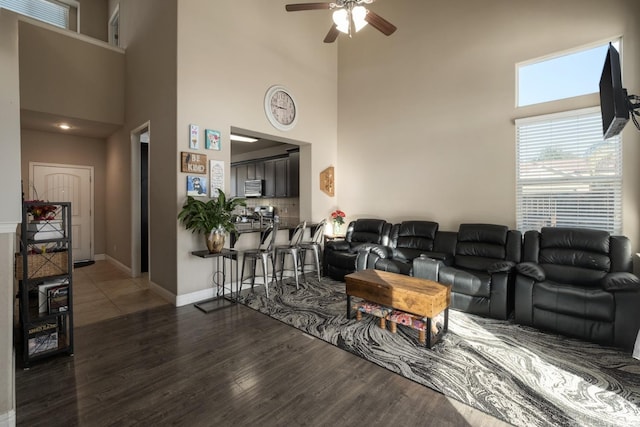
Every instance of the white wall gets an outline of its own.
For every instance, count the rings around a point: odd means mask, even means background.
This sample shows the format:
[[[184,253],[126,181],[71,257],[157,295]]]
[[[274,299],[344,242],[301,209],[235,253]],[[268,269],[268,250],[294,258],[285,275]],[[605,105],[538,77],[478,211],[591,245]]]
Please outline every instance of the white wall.
[[[337,143],[337,46],[321,43],[330,24],[328,13],[286,13],[284,1],[248,0],[240,2],[183,1],[178,3],[178,102],[176,162],[181,151],[189,151],[188,128],[190,123],[199,125],[202,133],[206,127],[222,131],[222,151],[199,151],[211,159],[225,160],[229,172],[230,152],[229,130],[232,126],[284,139],[308,143],[301,151],[300,207],[302,219],[319,220],[327,216],[336,201],[318,191],[320,171],[336,163]],[[176,222],[177,231],[178,294],[194,292],[210,286],[211,262],[191,256],[190,251],[203,248],[202,237],[193,235]],[[288,132],[278,131],[268,123],[263,108],[264,96],[268,88],[276,84],[282,84],[292,91],[299,107],[299,117],[296,127]],[[177,172],[177,186],[176,215],[186,196],[185,174]],[[227,175],[225,188],[228,193],[230,180]]]
[[[349,217],[379,217],[395,222],[405,219],[425,219],[440,222],[441,229],[456,230],[461,222],[489,222],[515,226],[515,118],[599,105],[597,95],[521,109],[515,108],[515,63],[623,35],[624,39],[624,80],[631,93],[640,93],[640,39],[638,23],[640,4],[637,0],[584,1],[580,0],[544,0],[533,2],[502,0],[435,2],[397,0],[375,2],[370,8],[398,26],[398,31],[388,38],[369,27],[349,40],[341,37],[339,53],[339,133],[337,183],[340,207]],[[630,124],[624,132],[624,231],[638,248],[640,195],[639,191],[640,133]]]

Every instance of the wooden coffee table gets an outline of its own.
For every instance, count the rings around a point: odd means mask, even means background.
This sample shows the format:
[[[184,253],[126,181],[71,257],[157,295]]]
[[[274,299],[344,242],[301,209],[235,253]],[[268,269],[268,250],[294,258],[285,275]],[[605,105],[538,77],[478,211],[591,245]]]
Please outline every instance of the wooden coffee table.
[[[427,319],[426,332],[426,347],[431,348],[434,343],[432,339],[432,319],[444,311],[444,322],[442,335],[448,330],[448,313],[450,302],[450,287],[429,280],[393,273],[371,269],[361,271],[345,275],[347,302],[347,318],[351,320],[351,297],[353,296]]]

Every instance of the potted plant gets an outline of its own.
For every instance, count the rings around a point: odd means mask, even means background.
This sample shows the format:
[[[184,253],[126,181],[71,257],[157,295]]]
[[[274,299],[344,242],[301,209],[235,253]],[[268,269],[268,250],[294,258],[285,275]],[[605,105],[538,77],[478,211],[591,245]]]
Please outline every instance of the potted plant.
[[[222,190],[218,190],[218,197],[206,201],[189,196],[178,215],[178,219],[182,222],[186,229],[190,230],[194,233],[201,233],[205,235],[208,250],[212,253],[219,253],[222,249],[224,245],[226,233],[236,232],[233,210],[237,207],[246,205],[245,199],[239,198],[232,198],[228,199]]]

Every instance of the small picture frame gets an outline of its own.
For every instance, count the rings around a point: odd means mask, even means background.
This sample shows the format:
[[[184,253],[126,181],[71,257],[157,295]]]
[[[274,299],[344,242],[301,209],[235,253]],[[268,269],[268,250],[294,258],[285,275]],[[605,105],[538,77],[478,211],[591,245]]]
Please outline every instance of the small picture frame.
[[[220,131],[208,129],[205,129],[205,148],[208,149],[221,151],[221,135]]]
[[[210,167],[209,171],[210,175],[210,193],[211,197],[217,197],[218,193],[218,189],[224,191],[224,180],[225,176],[224,165],[224,161],[218,160],[210,160]]]
[[[206,177],[198,176],[191,176],[190,174],[187,178],[187,195],[197,197],[207,197],[207,188]]]
[[[199,149],[199,126],[197,125],[191,124],[189,127],[190,132],[189,141],[189,148],[195,150]]]

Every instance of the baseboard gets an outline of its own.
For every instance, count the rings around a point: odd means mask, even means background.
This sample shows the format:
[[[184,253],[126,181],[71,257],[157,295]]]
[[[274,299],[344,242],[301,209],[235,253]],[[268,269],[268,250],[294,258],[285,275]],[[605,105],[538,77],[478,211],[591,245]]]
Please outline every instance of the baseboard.
[[[178,307],[199,302],[208,299],[212,298],[216,295],[216,291],[214,287],[205,289],[186,294],[176,296],[176,306]],[[226,295],[232,293],[227,284],[224,293]],[[233,289],[235,289],[235,283],[234,285]]]
[[[104,255],[106,260],[112,263],[117,267],[125,272],[130,275],[132,274],[131,269],[114,258],[108,255]]]
[[[103,252],[103,254],[94,254],[94,259],[95,261],[99,261],[106,260],[106,256]]]
[[[175,306],[177,306],[177,299],[176,295],[155,283],[150,281],[149,286],[151,291]]]
[[[15,427],[16,425],[16,415],[14,410],[12,410],[6,413],[0,414],[0,427]]]

